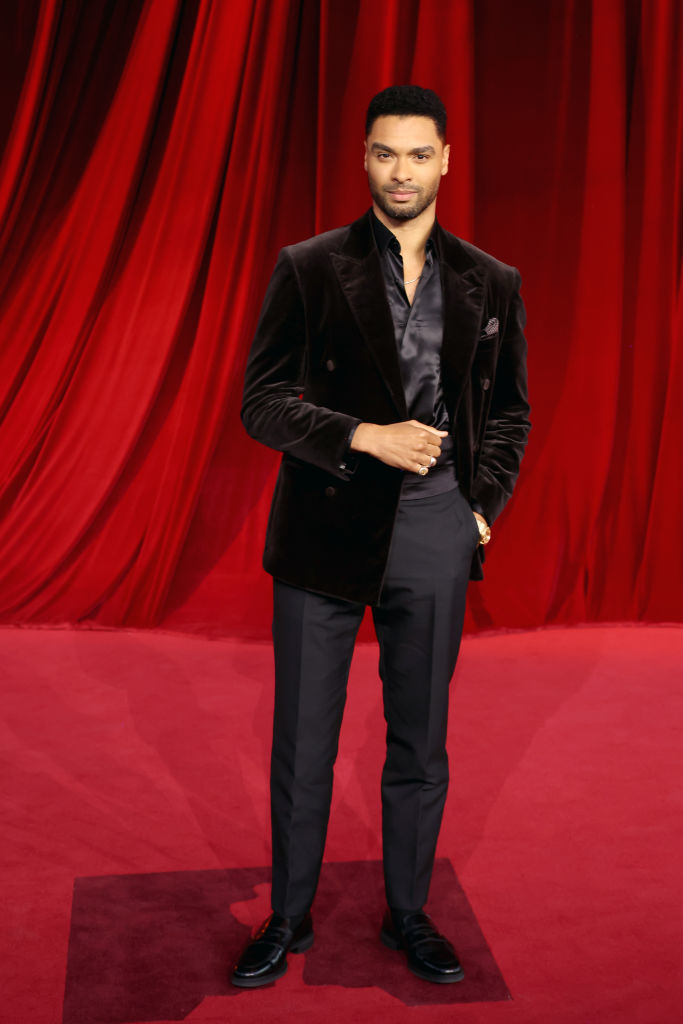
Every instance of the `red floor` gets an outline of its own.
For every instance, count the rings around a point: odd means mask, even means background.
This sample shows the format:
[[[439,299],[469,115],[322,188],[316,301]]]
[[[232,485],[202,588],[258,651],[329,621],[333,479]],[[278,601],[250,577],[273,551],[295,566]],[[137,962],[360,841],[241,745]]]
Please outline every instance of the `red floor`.
[[[433,986],[413,978],[375,938],[382,904],[379,835],[379,789],[383,728],[373,645],[361,645],[355,658],[339,761],[325,867],[315,911],[317,942],[306,956],[290,957],[290,973],[275,986],[252,992],[234,990],[225,982],[229,961],[247,931],[267,913],[268,816],[266,787],[271,698],[271,655],[268,646],[154,633],[0,629],[2,829],[2,1024],[73,1024],[162,1022],[397,1021],[527,1024],[673,1024],[683,1019],[681,751],[683,626],[584,628],[466,638],[454,683],[450,736],[452,779],[429,910],[460,949],[468,977],[460,986]]]

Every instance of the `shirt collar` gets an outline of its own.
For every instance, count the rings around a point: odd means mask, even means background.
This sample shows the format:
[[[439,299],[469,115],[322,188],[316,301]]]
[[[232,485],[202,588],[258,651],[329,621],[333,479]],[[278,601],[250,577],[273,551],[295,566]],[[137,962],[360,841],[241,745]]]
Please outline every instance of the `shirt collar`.
[[[400,255],[400,244],[395,234],[379,219],[371,208],[370,212],[371,218],[371,224],[378,251],[383,256],[389,247],[395,254]],[[436,242],[437,223],[436,218],[426,244],[426,251],[438,254]]]

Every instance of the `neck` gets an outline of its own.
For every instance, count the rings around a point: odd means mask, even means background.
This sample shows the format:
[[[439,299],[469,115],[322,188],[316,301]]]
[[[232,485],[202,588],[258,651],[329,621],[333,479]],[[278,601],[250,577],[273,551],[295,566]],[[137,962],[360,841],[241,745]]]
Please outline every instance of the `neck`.
[[[391,218],[373,201],[373,212],[382,223],[393,232],[398,239],[404,256],[424,256],[425,247],[435,221],[436,205],[434,201],[415,218],[407,220]]]

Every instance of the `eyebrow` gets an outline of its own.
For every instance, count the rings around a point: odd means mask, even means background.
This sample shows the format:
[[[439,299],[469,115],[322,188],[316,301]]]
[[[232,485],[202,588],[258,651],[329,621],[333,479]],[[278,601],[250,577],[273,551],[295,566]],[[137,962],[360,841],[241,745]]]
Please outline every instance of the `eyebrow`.
[[[370,148],[374,151],[381,150],[396,155],[394,150],[387,145],[375,141]],[[424,146],[416,147],[409,151],[409,154],[418,154],[426,152],[435,153],[434,147],[430,145],[426,145]]]

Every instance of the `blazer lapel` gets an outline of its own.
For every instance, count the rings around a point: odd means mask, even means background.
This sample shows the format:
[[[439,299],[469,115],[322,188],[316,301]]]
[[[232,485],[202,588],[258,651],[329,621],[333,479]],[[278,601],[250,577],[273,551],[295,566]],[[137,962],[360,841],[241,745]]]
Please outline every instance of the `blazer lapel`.
[[[480,334],[484,310],[486,273],[484,267],[473,262],[457,238],[439,227],[439,246],[444,303],[444,329],[441,360],[444,393],[451,416],[458,404],[470,372]]]
[[[331,252],[330,257],[336,274],[349,306],[393,401],[401,420],[407,419],[406,404],[395,341],[394,328],[389,305],[386,299],[385,286],[380,260],[373,238],[369,212],[349,226],[349,234],[342,249],[338,252]]]
[[[334,269],[349,306],[402,420],[408,418],[391,314],[385,293],[385,287],[380,260],[374,241],[369,212],[350,225],[348,236],[340,250],[330,254]],[[439,253],[444,301],[444,329],[441,360],[444,395],[451,415],[458,404],[469,375],[481,329],[485,297],[485,268],[473,261],[457,238],[437,225]]]

